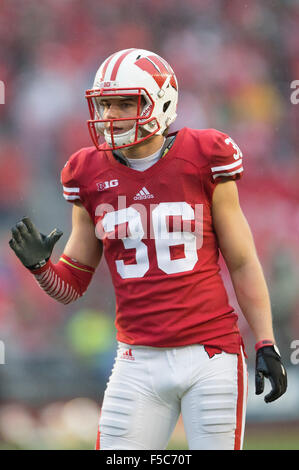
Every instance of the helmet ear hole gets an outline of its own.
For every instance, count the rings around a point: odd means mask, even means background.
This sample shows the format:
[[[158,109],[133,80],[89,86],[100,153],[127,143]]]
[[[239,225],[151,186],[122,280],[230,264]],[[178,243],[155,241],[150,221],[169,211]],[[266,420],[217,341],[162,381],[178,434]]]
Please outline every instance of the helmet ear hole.
[[[168,108],[171,103],[171,101],[168,101],[164,103],[163,108],[163,112],[166,112]]]

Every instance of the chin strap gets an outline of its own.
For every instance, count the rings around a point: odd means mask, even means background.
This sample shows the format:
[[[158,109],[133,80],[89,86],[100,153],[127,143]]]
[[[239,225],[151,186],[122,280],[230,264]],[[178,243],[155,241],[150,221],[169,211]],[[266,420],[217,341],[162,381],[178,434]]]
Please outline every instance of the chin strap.
[[[160,158],[163,158],[168,152],[171,148],[175,140],[176,136],[175,134],[174,136],[170,136],[166,138],[160,152]],[[129,163],[127,159],[120,150],[115,150],[112,152],[115,159],[126,166],[130,167]]]
[[[172,136],[167,137],[163,146],[160,153],[160,158],[163,158],[168,152],[171,148],[174,143],[176,136],[176,135]]]
[[[124,165],[129,167],[129,163],[127,159],[120,150],[114,150],[112,153],[115,159]]]

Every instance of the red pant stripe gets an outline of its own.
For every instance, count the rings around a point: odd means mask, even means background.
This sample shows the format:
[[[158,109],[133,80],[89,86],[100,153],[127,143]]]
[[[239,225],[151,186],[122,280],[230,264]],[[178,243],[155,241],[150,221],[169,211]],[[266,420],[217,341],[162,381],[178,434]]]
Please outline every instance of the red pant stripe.
[[[247,387],[245,391],[244,382],[245,384],[245,374],[247,374],[243,353],[242,350],[238,357],[238,374],[237,378],[238,382],[238,394],[237,403],[236,420],[235,441],[234,450],[241,450],[242,446],[242,439],[245,416],[244,407],[244,402],[246,399]]]

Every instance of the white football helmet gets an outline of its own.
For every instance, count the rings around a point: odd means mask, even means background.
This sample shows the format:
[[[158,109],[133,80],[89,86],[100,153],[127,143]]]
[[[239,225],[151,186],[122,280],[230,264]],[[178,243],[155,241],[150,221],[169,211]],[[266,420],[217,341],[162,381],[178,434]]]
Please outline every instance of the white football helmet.
[[[91,119],[87,121],[91,137],[96,147],[101,151],[99,139],[103,134],[106,141],[113,150],[138,144],[154,135],[162,135],[166,128],[173,123],[177,115],[178,85],[176,77],[172,68],[165,60],[156,54],[146,50],[133,48],[116,52],[105,60],[97,71],[92,89],[86,91],[86,97],[88,102]],[[135,116],[119,119],[104,119],[101,100],[107,99],[128,97],[137,96],[137,112]],[[112,132],[116,121],[125,121],[135,121],[134,125],[129,131],[119,134]]]

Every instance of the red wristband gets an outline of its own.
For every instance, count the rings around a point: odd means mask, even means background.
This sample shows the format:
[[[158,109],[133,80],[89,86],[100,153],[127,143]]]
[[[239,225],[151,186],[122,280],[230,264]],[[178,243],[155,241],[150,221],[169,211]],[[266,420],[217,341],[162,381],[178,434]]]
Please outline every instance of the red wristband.
[[[59,302],[66,304],[71,302],[82,296],[85,292],[91,280],[95,270],[94,268],[84,265],[73,259],[63,254],[58,263],[54,264],[50,260],[43,266],[35,270],[31,271],[40,286],[46,293]]]
[[[269,340],[265,339],[260,341],[255,344],[255,350],[258,351],[261,347],[268,346],[273,346],[274,344],[275,343],[271,340]]]

